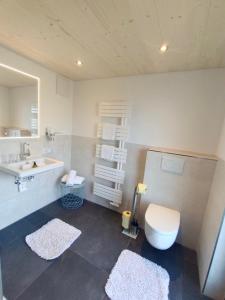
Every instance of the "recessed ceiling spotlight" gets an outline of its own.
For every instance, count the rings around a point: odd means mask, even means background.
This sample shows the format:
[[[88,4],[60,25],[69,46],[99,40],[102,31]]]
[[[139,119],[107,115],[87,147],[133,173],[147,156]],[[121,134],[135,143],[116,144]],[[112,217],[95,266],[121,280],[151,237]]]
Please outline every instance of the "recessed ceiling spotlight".
[[[76,63],[78,67],[79,65],[79,67],[83,65],[82,61],[81,60],[77,60]]]
[[[160,48],[160,52],[163,53],[165,53],[168,49],[168,45],[167,44],[163,44]]]

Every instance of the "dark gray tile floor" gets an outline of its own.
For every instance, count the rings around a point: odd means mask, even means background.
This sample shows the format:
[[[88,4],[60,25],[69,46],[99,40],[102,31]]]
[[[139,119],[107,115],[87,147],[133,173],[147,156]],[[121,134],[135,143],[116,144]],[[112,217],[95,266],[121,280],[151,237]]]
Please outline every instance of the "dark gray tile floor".
[[[167,269],[170,276],[170,300],[191,300],[208,299],[200,294],[198,274],[195,252],[176,244],[167,251],[159,251],[150,246],[146,240],[142,230],[137,240],[133,240],[121,234],[121,216],[110,210],[89,202],[85,201],[84,206],[77,210],[64,210],[57,201],[6,228],[0,232],[0,242],[4,293],[8,300],[99,300],[108,299],[104,291],[104,287],[110,272],[120,253],[124,249],[129,249],[158,264]],[[40,258],[28,248],[24,241],[24,237],[55,217],[57,217],[80,229],[83,233],[74,244],[60,257],[52,261],[46,261]]]

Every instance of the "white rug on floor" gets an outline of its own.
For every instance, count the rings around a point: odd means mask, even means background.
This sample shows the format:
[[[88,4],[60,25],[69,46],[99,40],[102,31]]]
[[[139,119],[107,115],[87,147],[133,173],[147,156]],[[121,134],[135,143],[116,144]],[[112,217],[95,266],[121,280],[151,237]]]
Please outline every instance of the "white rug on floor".
[[[107,294],[111,300],[168,300],[169,288],[169,276],[166,270],[154,263],[129,250],[123,250],[120,255],[117,262],[113,268],[106,285],[105,290]]]
[[[59,219],[55,218],[49,222],[33,233],[26,236],[25,240],[29,247],[38,255],[42,258],[49,260],[54,259],[60,256],[65,250],[69,248],[76,239],[80,236],[81,232],[80,230],[66,223]]]

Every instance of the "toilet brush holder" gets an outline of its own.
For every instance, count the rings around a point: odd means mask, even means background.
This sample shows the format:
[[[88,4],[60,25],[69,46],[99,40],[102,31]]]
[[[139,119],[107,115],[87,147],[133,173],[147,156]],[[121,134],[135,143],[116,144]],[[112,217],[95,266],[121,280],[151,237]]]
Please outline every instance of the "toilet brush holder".
[[[137,221],[134,219],[131,223],[129,227],[129,229],[123,229],[122,233],[134,239],[136,239],[138,235],[139,231],[139,227]]]
[[[138,225],[137,221],[135,217],[136,212],[137,200],[137,194],[138,196],[137,189],[137,185],[135,188],[132,204],[131,217],[129,228],[125,228],[122,232],[124,234],[132,238],[136,239],[138,235]]]
[[[147,189],[147,186],[144,184],[140,183],[135,187],[134,194],[132,203],[131,218],[129,228],[124,228],[122,232],[124,234],[132,238],[136,239],[138,235],[139,231],[139,226],[136,217],[136,211],[138,196],[139,195],[146,193]]]
[[[137,237],[138,231],[138,225],[136,220],[132,220],[132,222],[131,223],[131,218],[132,214],[131,211],[124,211],[122,215],[122,225],[123,229],[122,233],[130,237],[135,238]]]

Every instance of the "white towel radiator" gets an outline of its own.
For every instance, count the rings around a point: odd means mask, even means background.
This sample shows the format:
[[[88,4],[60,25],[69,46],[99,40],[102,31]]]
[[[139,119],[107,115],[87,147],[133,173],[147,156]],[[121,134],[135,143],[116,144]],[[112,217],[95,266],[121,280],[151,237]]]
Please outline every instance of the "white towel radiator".
[[[123,170],[123,166],[126,162],[127,156],[127,150],[125,147],[125,143],[128,137],[128,126],[127,126],[129,114],[129,107],[126,101],[120,101],[116,102],[106,102],[100,103],[99,110],[99,114],[100,122],[97,129],[97,137],[101,140],[96,146],[96,152],[95,177],[104,181],[100,183],[95,181],[94,188],[93,192],[95,195],[103,198],[109,200],[110,204],[117,207],[122,203],[122,189],[121,185],[124,183],[125,175],[125,171]],[[101,158],[101,146],[104,144],[108,144],[112,145],[113,142],[114,149],[112,159],[110,160],[111,164],[109,167],[109,162]],[[114,132],[115,133],[111,139],[103,140],[103,127],[106,122],[108,127],[111,122]]]

